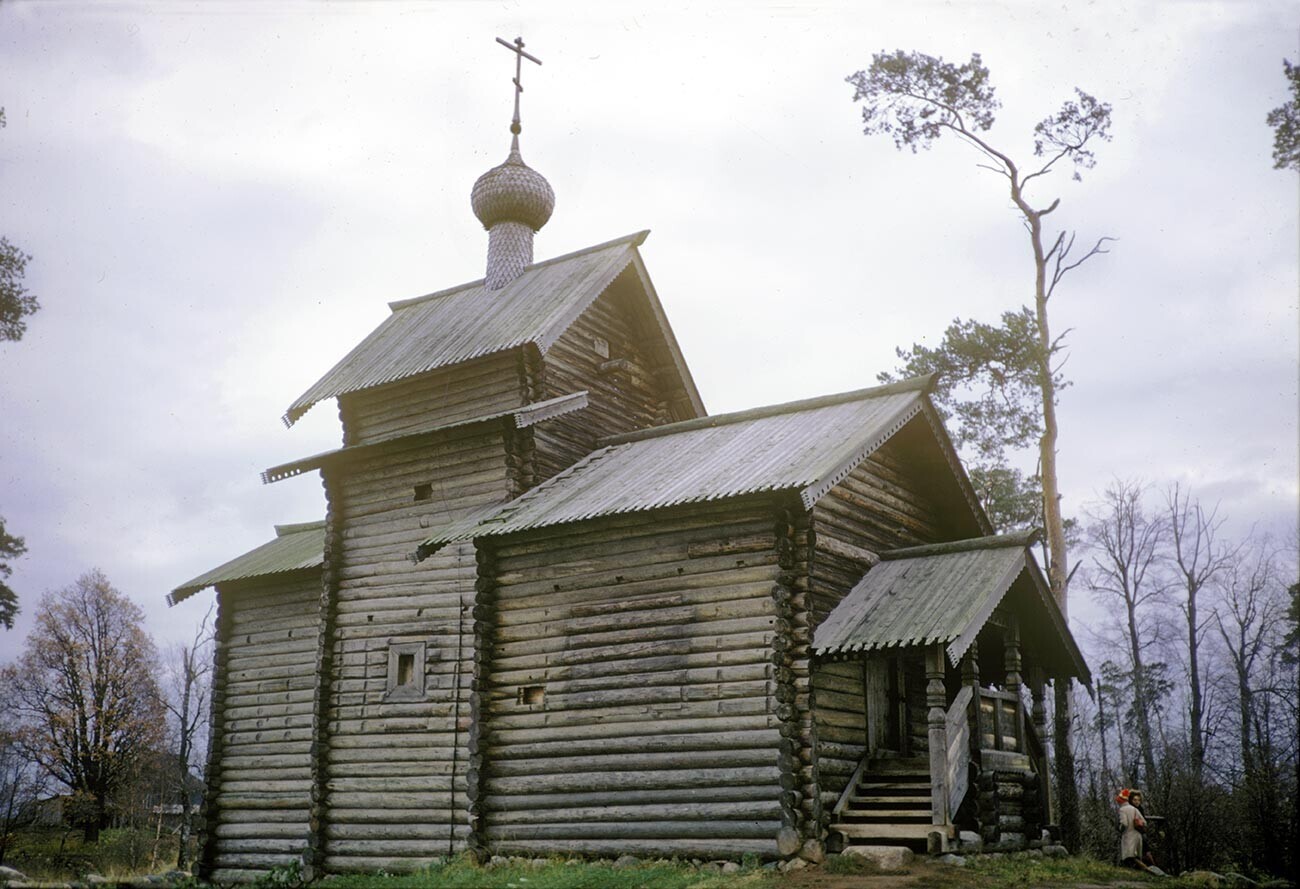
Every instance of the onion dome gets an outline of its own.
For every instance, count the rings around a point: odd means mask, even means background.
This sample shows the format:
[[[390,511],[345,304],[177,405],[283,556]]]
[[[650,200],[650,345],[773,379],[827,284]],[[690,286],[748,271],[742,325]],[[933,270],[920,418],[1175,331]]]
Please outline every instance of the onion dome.
[[[487,231],[500,222],[515,222],[525,224],[534,232],[540,230],[550,218],[555,206],[555,196],[552,187],[542,175],[525,164],[520,154],[517,137],[513,140],[510,153],[505,162],[491,169],[478,178],[472,189],[471,200],[473,212]]]

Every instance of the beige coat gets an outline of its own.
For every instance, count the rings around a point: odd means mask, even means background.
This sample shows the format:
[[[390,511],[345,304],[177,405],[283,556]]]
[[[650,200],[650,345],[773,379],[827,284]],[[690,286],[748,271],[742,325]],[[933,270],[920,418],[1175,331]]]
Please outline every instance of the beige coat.
[[[1126,804],[1119,809],[1120,824],[1122,831],[1120,842],[1120,859],[1141,858],[1142,854],[1142,835],[1138,828],[1145,827],[1145,821],[1137,808],[1130,804]]]

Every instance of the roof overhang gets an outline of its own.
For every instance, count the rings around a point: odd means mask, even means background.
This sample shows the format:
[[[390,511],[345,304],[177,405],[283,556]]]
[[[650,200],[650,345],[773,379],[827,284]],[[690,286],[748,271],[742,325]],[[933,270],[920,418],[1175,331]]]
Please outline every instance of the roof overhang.
[[[269,468],[261,474],[263,484],[269,484],[344,461],[373,454],[385,446],[423,436],[429,436],[476,425],[504,421],[513,428],[522,429],[568,413],[584,409],[588,406],[588,392],[584,390],[563,396],[453,422],[404,431],[400,434],[378,438],[362,444],[342,447]]]
[[[870,570],[814,631],[813,654],[833,656],[919,645],[943,644],[949,661],[956,667],[999,606],[1018,613],[1036,657],[1053,677],[1075,677],[1090,687],[1091,673],[1035,561],[1030,547],[1037,538],[1036,530],[883,552],[880,564]]]
[[[252,580],[296,571],[318,569],[323,565],[325,521],[306,523],[275,525],[276,537],[270,541],[196,577],[172,590],[167,596],[168,605],[175,605],[206,588],[232,582]]]

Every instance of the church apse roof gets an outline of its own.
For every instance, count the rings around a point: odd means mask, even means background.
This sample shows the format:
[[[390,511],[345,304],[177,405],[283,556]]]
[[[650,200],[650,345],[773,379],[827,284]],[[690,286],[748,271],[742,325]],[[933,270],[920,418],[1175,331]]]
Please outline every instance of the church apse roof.
[[[503,506],[448,526],[422,543],[417,557],[425,557],[450,542],[497,535],[611,515],[779,491],[796,492],[809,507],[925,408],[932,377],[923,377],[885,386],[758,409],[679,422],[608,439],[598,449],[567,470]]]
[[[323,566],[325,521],[275,526],[277,536],[272,540],[205,573],[175,588],[167,597],[168,603],[174,605],[208,587],[223,583]]]
[[[320,401],[386,384],[440,368],[532,343],[545,353],[565,331],[629,266],[636,265],[650,309],[658,323],[689,398],[697,407],[696,413],[703,413],[702,405],[655,293],[643,271],[636,250],[649,234],[645,231],[531,265],[501,289],[491,290],[481,280],[421,297],[389,303],[391,315],[289,407],[283,420],[290,426]]]

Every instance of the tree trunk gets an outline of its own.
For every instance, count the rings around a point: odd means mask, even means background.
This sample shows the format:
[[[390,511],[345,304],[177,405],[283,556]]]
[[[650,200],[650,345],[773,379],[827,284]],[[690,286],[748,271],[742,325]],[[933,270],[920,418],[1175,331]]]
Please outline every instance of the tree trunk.
[[[1138,730],[1141,760],[1144,772],[1141,779],[1149,783],[1154,779],[1156,775],[1150,723],[1146,676],[1141,654],[1139,631],[1137,625],[1134,599],[1130,597],[1127,601],[1127,625],[1133,674],[1134,707]]]
[[[1059,427],[1056,416],[1055,387],[1051,364],[1051,339],[1048,313],[1047,256],[1043,246],[1041,214],[1033,210],[1022,197],[1017,174],[1012,170],[1012,198],[1027,219],[1035,266],[1035,312],[1037,324],[1039,372],[1043,421],[1043,432],[1039,442],[1039,457],[1044,529],[1049,552],[1048,569],[1049,586],[1062,614],[1068,618],[1068,583],[1067,550],[1061,509],[1056,454]],[[1078,850],[1081,830],[1078,813],[1078,795],[1071,735],[1072,709],[1067,684],[1054,695],[1054,734],[1055,772],[1063,842],[1072,852]]]
[[[1201,788],[1205,755],[1203,729],[1203,700],[1201,691],[1199,667],[1199,640],[1197,634],[1197,596],[1198,590],[1195,584],[1188,583],[1187,609],[1190,700],[1190,748],[1194,781],[1197,788]]]

